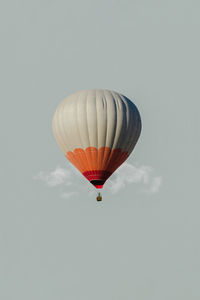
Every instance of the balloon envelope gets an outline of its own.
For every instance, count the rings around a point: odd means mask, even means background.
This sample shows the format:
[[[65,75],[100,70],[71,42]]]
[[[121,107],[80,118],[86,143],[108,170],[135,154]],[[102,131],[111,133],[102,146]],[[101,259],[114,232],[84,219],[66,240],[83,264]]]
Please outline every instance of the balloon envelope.
[[[64,153],[66,157],[96,188],[102,188],[104,183],[111,175],[128,157],[134,148],[137,141],[140,135],[141,129],[141,119],[137,107],[127,97],[115,92],[107,90],[88,90],[84,91],[80,91],[69,96],[61,102],[56,111],[53,118],[53,129],[54,135],[59,146]]]

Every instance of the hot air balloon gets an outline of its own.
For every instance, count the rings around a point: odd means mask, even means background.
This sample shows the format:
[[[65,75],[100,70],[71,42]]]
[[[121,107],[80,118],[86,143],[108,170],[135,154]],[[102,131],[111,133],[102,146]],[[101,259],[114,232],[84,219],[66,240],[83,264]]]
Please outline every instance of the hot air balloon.
[[[56,141],[66,157],[97,189],[101,189],[106,181],[113,173],[128,157],[134,148],[141,132],[141,120],[139,112],[133,102],[126,97],[116,92],[107,90],[95,89],[76,92],[63,100],[58,107],[53,118],[53,131]]]

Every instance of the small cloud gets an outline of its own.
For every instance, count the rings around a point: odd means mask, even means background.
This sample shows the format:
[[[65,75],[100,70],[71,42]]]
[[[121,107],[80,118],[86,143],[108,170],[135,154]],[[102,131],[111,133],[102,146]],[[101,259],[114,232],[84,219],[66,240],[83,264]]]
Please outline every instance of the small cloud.
[[[162,182],[161,176],[154,176],[154,171],[152,167],[143,165],[137,167],[129,163],[124,163],[113,175],[105,187],[109,191],[114,194],[125,188],[127,186],[133,184],[137,184],[142,187],[142,191],[148,194],[153,194],[158,192],[161,186]],[[61,192],[60,196],[66,199],[83,192],[83,194],[87,192],[90,197],[92,197],[96,194],[96,190],[91,186],[85,182],[86,184],[81,185],[77,185],[76,182],[77,175],[81,176],[81,173],[74,168],[69,165],[68,169],[57,166],[56,169],[50,172],[46,172],[42,171],[37,174],[33,179],[39,180],[43,182],[48,186],[52,188],[61,187],[64,191]],[[64,186],[65,190],[63,188]],[[67,186],[67,192],[66,190]]]
[[[162,178],[157,176],[157,177],[153,176],[154,171],[152,167],[148,166],[143,166],[137,167],[129,163],[124,163],[114,174],[112,179],[110,179],[110,185],[109,189],[113,194],[126,187],[127,185],[132,184],[142,184],[145,189],[144,191],[148,193],[154,193],[158,192],[162,182]]]
[[[34,179],[39,180],[45,182],[47,186],[54,187],[63,184],[67,185],[71,185],[72,184],[71,179],[71,173],[69,170],[65,169],[62,168],[58,166],[54,171],[50,172],[42,172],[44,171],[39,172],[39,174],[34,177]]]
[[[49,172],[45,171],[41,171],[35,176],[34,177],[35,180],[38,180],[44,182],[48,187],[53,188],[63,188],[61,189],[65,191],[60,191],[60,197],[66,199],[78,194],[76,184],[74,180],[75,178],[75,174],[77,173],[76,169],[75,172],[71,166],[68,167],[68,169],[57,166],[54,170]],[[66,189],[67,187],[68,191],[64,190],[64,188]]]

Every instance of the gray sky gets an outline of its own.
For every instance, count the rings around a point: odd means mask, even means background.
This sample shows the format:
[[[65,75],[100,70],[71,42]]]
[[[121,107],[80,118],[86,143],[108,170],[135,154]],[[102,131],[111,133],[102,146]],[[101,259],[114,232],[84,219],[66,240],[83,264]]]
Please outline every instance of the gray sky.
[[[200,22],[200,2],[195,0],[143,1],[118,0],[52,1],[43,0],[19,1],[1,1],[0,17],[1,45],[0,69],[1,83],[1,154],[0,241],[0,298],[4,300],[134,300],[200,300],[200,281],[199,198],[199,118]],[[72,169],[55,142],[51,128],[52,116],[57,106],[64,97],[78,90],[91,88],[107,88],[124,94],[135,102],[141,114],[143,126],[142,135],[126,166],[106,184],[103,203],[96,203],[92,186]],[[117,192],[113,194],[113,186],[120,176],[124,176],[129,170],[130,182],[125,182]],[[134,180],[135,171],[147,169],[148,185],[142,179]],[[152,193],[152,186],[155,178],[159,178],[161,184]],[[57,178],[54,173],[58,166],[65,175]]]

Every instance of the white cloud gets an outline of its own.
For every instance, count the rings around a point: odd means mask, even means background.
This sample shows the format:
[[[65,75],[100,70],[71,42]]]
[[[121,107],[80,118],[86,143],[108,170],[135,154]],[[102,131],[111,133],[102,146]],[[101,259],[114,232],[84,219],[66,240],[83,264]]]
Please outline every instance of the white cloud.
[[[109,180],[105,186],[107,190],[114,194],[118,192],[123,189],[129,185],[133,184],[137,184],[140,188],[140,190],[144,192],[149,194],[153,194],[158,192],[162,183],[162,179],[161,176],[154,176],[154,171],[152,167],[148,166],[135,166],[129,163],[124,163],[113,175]],[[95,195],[96,190],[91,186],[85,182],[87,184],[77,185],[76,182],[76,177],[78,181],[81,179],[76,176],[80,174],[75,168],[70,166],[66,169],[58,166],[54,171],[48,172],[41,171],[34,178],[34,179],[42,181],[49,187],[62,187],[62,191],[60,192],[60,196],[66,199],[76,195],[79,193],[88,193],[91,197]]]
[[[54,171],[48,172],[42,172],[44,171],[38,172],[40,173],[33,178],[39,180],[40,180],[46,183],[48,186],[53,187],[63,184],[67,185],[71,185],[72,184],[71,173],[69,170],[65,169],[62,168],[58,166]]]
[[[153,168],[149,166],[141,166],[137,167],[129,163],[124,163],[114,174],[112,179],[110,179],[110,186],[109,188],[112,193],[116,193],[130,184],[141,184],[143,187],[143,191],[147,192],[148,193],[154,193],[158,192],[162,182],[162,178],[159,176],[153,176],[154,172]]]

